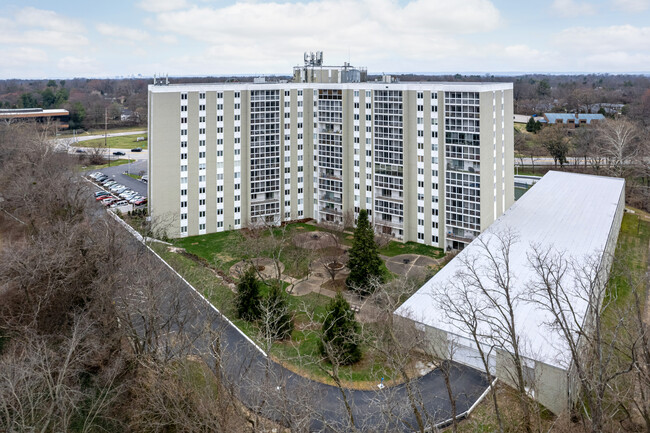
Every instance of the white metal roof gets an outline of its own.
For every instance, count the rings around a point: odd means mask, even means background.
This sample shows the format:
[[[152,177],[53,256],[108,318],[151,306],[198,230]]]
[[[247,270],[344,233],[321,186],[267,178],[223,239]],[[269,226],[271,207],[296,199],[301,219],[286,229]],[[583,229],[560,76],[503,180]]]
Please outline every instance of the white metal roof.
[[[458,272],[464,267],[462,258],[477,257],[486,266],[485,250],[481,244],[481,240],[492,249],[496,242],[496,235],[510,230],[519,238],[511,248],[510,257],[511,272],[515,277],[511,286],[513,294],[524,295],[526,283],[533,279],[533,272],[529,264],[527,256],[532,244],[566,253],[576,260],[582,260],[594,254],[602,254],[609,236],[624,186],[624,179],[550,171],[514,204],[483,233],[463,250],[402,305],[395,313],[463,337],[470,337],[459,329],[459,323],[454,323],[445,317],[445,313],[436,301],[436,293],[457,280]],[[550,314],[529,301],[519,301],[515,313],[516,326],[524,344],[523,354],[529,358],[562,368],[567,368],[570,358],[560,334],[547,325],[551,320]],[[570,304],[583,316],[587,305],[584,300],[576,298]],[[567,281],[572,281],[572,277],[567,274]],[[483,323],[483,330],[487,329],[487,325]]]

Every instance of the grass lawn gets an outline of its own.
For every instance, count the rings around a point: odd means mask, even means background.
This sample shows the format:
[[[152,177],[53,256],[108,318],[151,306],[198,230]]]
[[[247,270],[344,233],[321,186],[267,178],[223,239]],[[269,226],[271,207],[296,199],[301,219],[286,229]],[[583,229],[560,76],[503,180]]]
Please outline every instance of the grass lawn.
[[[274,343],[270,352],[278,360],[285,364],[288,368],[317,380],[330,383],[327,375],[317,364],[320,358],[318,351],[318,333],[311,329],[307,329],[308,316],[306,312],[312,313],[317,323],[323,320],[330,298],[314,293],[299,297],[288,296],[290,309],[294,312],[295,329],[291,341]],[[256,325],[237,318],[234,302],[235,296],[234,292],[222,284],[215,276],[214,272],[182,254],[170,252],[165,245],[155,244],[151,247],[183,276],[240,329],[255,341],[260,341]],[[229,246],[235,244],[239,235],[239,231],[229,231],[175,240],[175,244],[198,256],[206,259],[216,251],[223,251],[217,254],[222,262],[216,266],[228,268],[238,261],[240,257],[234,257]],[[390,381],[390,376],[383,368],[383,363],[367,352],[362,360],[353,366],[341,368],[341,378],[346,383],[355,382],[355,386],[374,387],[381,376]],[[261,291],[262,295],[268,294],[268,286],[262,286]],[[305,230],[314,226],[306,225]]]
[[[545,168],[537,168],[533,171],[531,166],[526,166],[524,167],[518,167],[520,168],[515,167],[515,175],[530,176],[542,176],[548,172],[549,168],[545,166],[543,167]]]
[[[140,180],[142,176],[130,173],[126,173],[126,175],[134,179],[139,180]]]
[[[147,149],[147,134],[143,133],[142,135],[134,135],[111,137],[107,138],[108,147],[112,149],[130,149],[138,147],[143,149]],[[79,147],[104,147],[104,137],[96,139],[74,143],[74,146]],[[145,137],[144,141],[137,142],[137,137]]]
[[[99,170],[111,166],[117,166],[135,162],[135,160],[133,159],[118,159],[116,160],[112,160],[110,164],[110,166],[107,162],[107,164],[95,165],[86,166],[82,169],[85,171],[95,170]]]
[[[104,134],[104,128],[100,129],[92,129],[82,132],[76,131],[78,133],[74,134],[72,130],[68,130],[58,133],[59,138],[67,137],[67,136],[71,137],[74,135],[79,137],[95,135]],[[141,125],[139,126],[135,126],[119,128],[111,129],[108,130],[108,134],[121,133],[128,132],[147,131],[147,125]]]
[[[642,218],[638,214],[624,213],[617,243],[616,252],[609,283],[610,289],[609,296],[616,296],[616,302],[619,306],[626,302],[631,301],[629,297],[632,289],[628,276],[637,281],[644,277],[648,263],[648,248],[650,240],[650,223]],[[635,285],[642,290],[646,289],[644,283]],[[640,299],[645,300],[645,293],[639,293]]]
[[[444,255],[444,251],[440,248],[433,247],[414,242],[409,242],[403,243],[395,241],[390,241],[387,245],[379,250],[380,254],[391,257],[402,254],[417,254],[427,256],[434,258],[442,258]]]

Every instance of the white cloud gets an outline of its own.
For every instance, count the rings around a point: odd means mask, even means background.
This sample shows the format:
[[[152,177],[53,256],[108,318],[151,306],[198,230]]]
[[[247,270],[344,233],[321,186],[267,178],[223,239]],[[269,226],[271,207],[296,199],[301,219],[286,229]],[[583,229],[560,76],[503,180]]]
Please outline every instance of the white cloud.
[[[146,31],[102,23],[96,25],[97,31],[101,34],[110,38],[130,42],[141,42],[149,39],[150,35]]]
[[[47,52],[31,47],[20,46],[16,47],[12,47],[4,49],[0,49],[0,57],[2,60],[3,67],[10,68],[18,68],[43,62],[47,62],[48,58]]]
[[[76,21],[53,12],[27,7],[16,12],[12,19],[0,19],[0,44],[13,45],[28,45],[48,47],[53,47],[64,50],[72,50],[88,44],[88,40],[86,36],[84,27]]]
[[[502,22],[499,12],[489,0],[466,0],[460,4],[443,0],[413,0],[401,6],[396,0],[314,0],[307,3],[274,3],[239,2],[225,7],[193,6],[183,10],[157,13],[150,23],[160,32],[182,36],[207,44],[207,58],[203,59],[204,65],[218,68],[214,72],[241,72],[252,68],[283,71],[300,60],[300,53],[306,50],[321,50],[325,52],[325,62],[338,63],[348,57],[348,48],[357,60],[360,53],[365,60],[393,59],[395,63],[402,59],[444,60],[446,56],[471,47],[450,35],[467,35],[496,30]]]
[[[138,4],[139,7],[149,12],[166,12],[180,9],[184,8],[188,6],[187,0],[141,0]]]
[[[620,9],[627,12],[641,12],[646,10],[650,8],[650,0],[614,0],[614,5],[613,5],[615,9]]]
[[[630,25],[622,25],[620,26],[598,27],[575,27],[566,29],[559,33],[554,39],[555,45],[573,53],[596,53],[629,52],[641,51],[650,52],[650,27],[637,27]]]
[[[73,19],[61,15],[53,11],[37,9],[32,7],[26,7],[17,11],[14,18],[16,23],[23,27],[32,27],[68,33],[80,33],[84,31],[84,26],[79,22]]]
[[[96,60],[89,57],[66,56],[58,59],[57,66],[60,71],[69,75],[82,76],[90,76],[98,74],[100,71]]]
[[[582,16],[595,14],[597,7],[593,3],[585,2],[579,2],[575,0],[554,0],[550,8],[558,15],[566,17],[574,17],[578,15]]]

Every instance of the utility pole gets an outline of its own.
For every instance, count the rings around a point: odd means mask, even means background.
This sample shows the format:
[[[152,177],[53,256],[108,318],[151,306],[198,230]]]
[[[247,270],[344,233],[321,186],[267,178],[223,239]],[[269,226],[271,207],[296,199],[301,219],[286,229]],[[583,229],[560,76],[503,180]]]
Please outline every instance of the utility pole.
[[[105,149],[107,149],[107,113],[108,107],[105,107]],[[110,168],[111,161],[110,148],[108,148],[108,165]]]

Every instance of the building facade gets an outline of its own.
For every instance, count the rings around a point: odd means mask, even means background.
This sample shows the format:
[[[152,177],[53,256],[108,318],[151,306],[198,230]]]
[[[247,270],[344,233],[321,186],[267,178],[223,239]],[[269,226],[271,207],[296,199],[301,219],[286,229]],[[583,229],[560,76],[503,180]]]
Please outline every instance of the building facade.
[[[149,85],[149,204],[152,217],[164,222],[168,236],[181,237],[241,228],[260,222],[275,224],[308,218],[335,224],[350,224],[360,209],[367,209],[377,231],[402,241],[413,241],[444,248],[462,248],[514,203],[512,83],[398,83],[391,80],[364,82],[366,72],[349,66],[327,67],[306,57],[305,66],[295,68],[292,82],[276,82],[170,85],[164,83]]]

